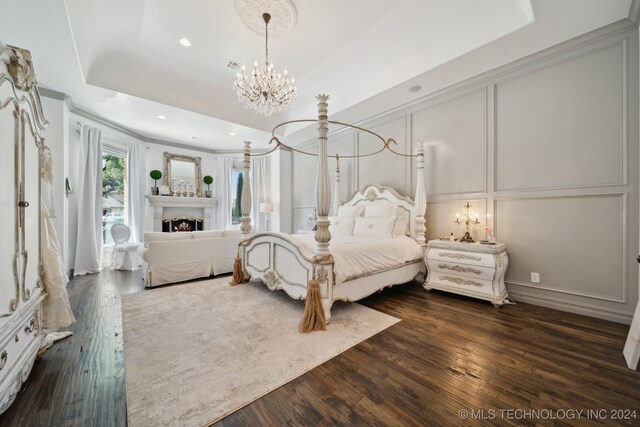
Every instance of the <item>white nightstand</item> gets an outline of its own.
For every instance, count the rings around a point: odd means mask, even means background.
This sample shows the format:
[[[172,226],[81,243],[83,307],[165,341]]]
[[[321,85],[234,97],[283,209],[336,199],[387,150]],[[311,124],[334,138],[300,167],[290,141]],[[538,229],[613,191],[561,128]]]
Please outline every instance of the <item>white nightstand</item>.
[[[424,258],[429,272],[424,286],[426,290],[437,289],[490,301],[494,306],[499,307],[509,299],[504,282],[504,278],[508,265],[508,258],[505,245],[500,243],[493,245],[485,245],[477,243],[464,243],[434,240],[428,242]]]

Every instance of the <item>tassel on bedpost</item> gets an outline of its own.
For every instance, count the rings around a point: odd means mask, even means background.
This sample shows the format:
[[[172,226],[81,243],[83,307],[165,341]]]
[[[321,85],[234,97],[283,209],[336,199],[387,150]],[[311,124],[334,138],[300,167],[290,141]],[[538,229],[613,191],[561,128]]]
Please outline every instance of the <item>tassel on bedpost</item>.
[[[299,332],[304,333],[326,330],[326,323],[320,295],[319,283],[316,276],[316,269],[317,261],[315,257],[312,266],[312,276],[308,283],[307,292],[305,303],[305,307],[303,316],[299,325]]]
[[[233,273],[232,280],[230,283],[231,286],[236,286],[240,284],[245,282],[240,255],[240,248],[241,242],[238,246],[237,255],[233,265]]]
[[[326,330],[326,321],[320,293],[319,283],[316,276],[316,266],[319,261],[331,257],[329,246],[331,238],[328,216],[331,202],[331,194],[330,181],[328,169],[327,150],[328,120],[328,103],[329,95],[317,95],[318,105],[318,129],[319,133],[317,159],[316,184],[316,206],[318,218],[316,222],[317,230],[315,234],[316,248],[316,255],[313,259],[312,270],[312,276],[308,283],[304,314],[299,326],[299,331],[303,333],[317,331]]]

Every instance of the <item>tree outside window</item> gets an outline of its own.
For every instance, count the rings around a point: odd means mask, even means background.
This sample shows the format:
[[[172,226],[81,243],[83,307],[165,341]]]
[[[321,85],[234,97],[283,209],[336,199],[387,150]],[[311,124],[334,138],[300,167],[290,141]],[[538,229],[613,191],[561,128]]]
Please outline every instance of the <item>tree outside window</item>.
[[[103,154],[103,163],[102,178],[103,186],[102,190],[103,232],[103,241],[106,246],[114,243],[111,234],[111,227],[117,223],[125,223],[125,179],[126,171],[124,158],[109,154]]]
[[[232,183],[234,190],[234,195],[232,201],[231,215],[231,219],[232,225],[236,225],[241,223],[242,211],[241,205],[243,185],[244,185],[244,177],[242,172],[238,171],[232,171]]]

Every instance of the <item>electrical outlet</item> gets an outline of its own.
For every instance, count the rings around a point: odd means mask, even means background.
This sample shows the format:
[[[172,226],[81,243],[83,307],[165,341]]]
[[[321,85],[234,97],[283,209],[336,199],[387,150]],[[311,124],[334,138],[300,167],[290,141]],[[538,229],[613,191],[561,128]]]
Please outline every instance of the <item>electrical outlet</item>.
[[[540,277],[539,273],[533,272],[531,272],[531,282],[534,283],[540,283]]]

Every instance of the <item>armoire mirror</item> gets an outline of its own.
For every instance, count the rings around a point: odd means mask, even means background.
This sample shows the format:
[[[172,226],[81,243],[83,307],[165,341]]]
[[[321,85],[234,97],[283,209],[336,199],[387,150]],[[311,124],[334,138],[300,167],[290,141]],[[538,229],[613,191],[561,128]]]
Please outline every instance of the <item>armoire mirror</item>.
[[[188,156],[174,153],[164,152],[164,170],[165,184],[169,187],[172,196],[176,190],[182,192],[193,188],[197,197],[202,197],[201,182],[202,182],[201,167],[201,157]]]

